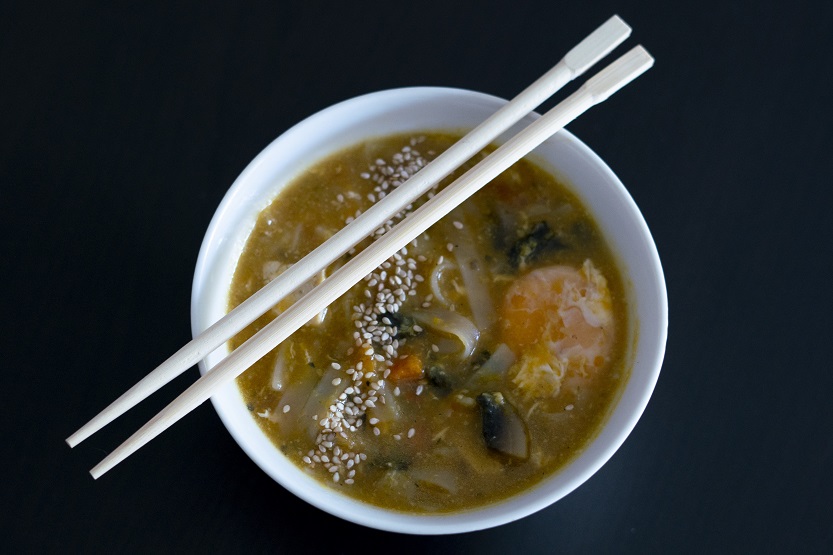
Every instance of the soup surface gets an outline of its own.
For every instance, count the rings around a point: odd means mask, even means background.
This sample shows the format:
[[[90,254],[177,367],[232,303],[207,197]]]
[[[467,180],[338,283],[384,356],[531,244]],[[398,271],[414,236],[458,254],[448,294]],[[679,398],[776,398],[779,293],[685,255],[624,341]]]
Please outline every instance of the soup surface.
[[[621,277],[597,227],[574,195],[538,166],[521,160],[372,273],[237,379],[240,390],[254,418],[276,446],[301,468],[345,494],[372,504],[408,512],[434,513],[465,510],[508,498],[549,476],[580,452],[601,426],[628,372],[624,362],[628,322]],[[458,138],[449,134],[389,137],[364,143],[322,160],[290,184],[260,216],[239,261],[230,291],[229,308],[236,306],[400,184]],[[234,349],[354,254],[354,250],[238,335],[230,344]],[[413,205],[375,232],[379,236],[417,205]]]

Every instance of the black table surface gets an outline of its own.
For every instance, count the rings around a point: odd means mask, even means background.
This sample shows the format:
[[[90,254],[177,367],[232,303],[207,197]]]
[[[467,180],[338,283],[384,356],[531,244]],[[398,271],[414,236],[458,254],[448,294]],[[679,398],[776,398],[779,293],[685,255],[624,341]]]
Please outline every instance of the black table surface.
[[[2,397],[3,479],[0,486],[2,552],[392,552],[832,552],[833,374],[830,361],[831,265],[833,4],[821,1],[582,2],[457,2],[334,3],[6,2],[0,6],[0,236],[3,286]],[[189,301],[194,264],[208,222],[231,182],[261,149],[296,122],[335,102],[380,89],[424,85],[466,88],[510,98],[556,62],[574,43],[615,12],[636,29],[627,45],[644,44],[658,60],[652,71],[568,127],[611,165],[639,205],[655,237],[669,289],[670,327],[664,367],[648,408],[624,446],[582,487],[533,516],[494,529],[450,536],[411,537],[368,529],[331,517],[290,495],[255,466],[236,445],[207,403],[104,477],[94,482],[87,471],[197,377],[195,368],[72,451],[63,439],[190,338]]]

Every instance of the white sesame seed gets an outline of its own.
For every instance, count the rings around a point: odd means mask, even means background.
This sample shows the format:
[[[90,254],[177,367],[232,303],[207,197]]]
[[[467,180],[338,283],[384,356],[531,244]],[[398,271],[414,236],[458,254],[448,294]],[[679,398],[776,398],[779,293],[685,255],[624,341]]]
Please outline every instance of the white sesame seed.
[[[379,436],[381,433],[381,432],[378,427],[374,427],[373,430],[373,432],[375,436]]]
[[[453,224],[453,226],[457,229],[463,229],[463,227],[464,227],[462,223],[458,221],[454,221]]]
[[[418,385],[416,389],[416,394],[417,396],[421,395],[421,394],[423,390],[423,385]]]
[[[407,437],[410,438],[414,437],[415,433],[415,429],[411,427],[407,433]]]
[[[284,405],[283,410],[282,408],[283,413],[287,413],[289,412],[291,408],[290,405],[286,404],[288,405]]]
[[[340,378],[336,378],[331,381],[333,386],[337,386],[341,383],[342,379]]]

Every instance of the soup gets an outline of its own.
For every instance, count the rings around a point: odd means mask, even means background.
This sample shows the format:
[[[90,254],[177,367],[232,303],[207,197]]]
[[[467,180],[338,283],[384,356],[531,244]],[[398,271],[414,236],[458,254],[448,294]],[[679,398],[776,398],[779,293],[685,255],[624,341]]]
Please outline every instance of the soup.
[[[463,510],[492,503],[534,486],[575,457],[600,428],[626,378],[625,351],[628,323],[621,278],[598,228],[573,194],[541,168],[523,159],[399,252],[237,379],[248,409],[275,446],[300,467],[337,490],[371,504],[404,512],[437,513]],[[230,290],[229,308],[233,308],[343,227],[458,139],[446,134],[389,137],[360,144],[323,160],[298,177],[261,213],[240,258]],[[230,344],[234,349],[366,245],[369,239],[239,334]],[[375,232],[379,236],[415,207],[415,203]]]

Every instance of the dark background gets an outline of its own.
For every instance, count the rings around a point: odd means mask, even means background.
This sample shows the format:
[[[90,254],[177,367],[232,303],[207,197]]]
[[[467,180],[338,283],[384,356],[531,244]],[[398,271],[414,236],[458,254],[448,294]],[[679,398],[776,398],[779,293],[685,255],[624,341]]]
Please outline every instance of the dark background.
[[[833,545],[831,310],[831,247],[833,3],[825,2],[468,2],[456,1],[365,4],[156,2],[3,3],[0,9],[0,235],[2,270],[2,425],[4,478],[0,483],[0,550],[7,552],[254,552],[352,551],[517,553],[524,552],[831,552]],[[670,326],[665,363],[652,400],[629,440],[589,482],[545,511],[497,529],[446,537],[407,537],[354,526],[314,509],[277,486],[241,452],[207,403],[97,482],[86,471],[195,379],[195,369],[72,451],[63,439],[189,339],[189,294],[198,249],[213,211],[236,176],[261,149],[296,122],[335,102],[380,89],[419,85],[462,87],[510,98],[555,63],[572,45],[615,12],[635,28],[626,48],[641,42],[657,58],[655,69],[568,127],[606,160],[632,193],[654,234],[669,288]]]

